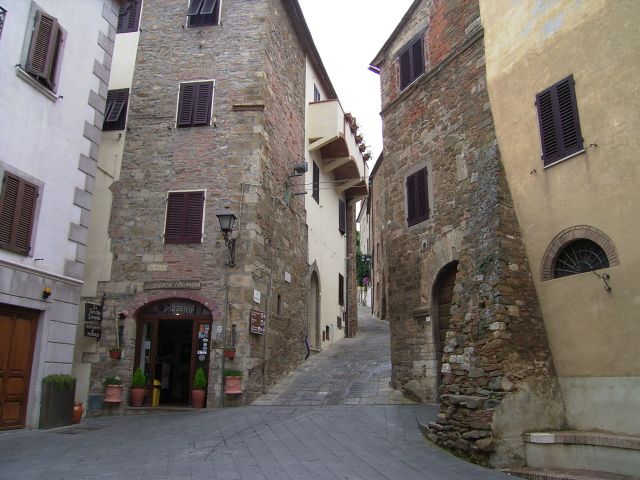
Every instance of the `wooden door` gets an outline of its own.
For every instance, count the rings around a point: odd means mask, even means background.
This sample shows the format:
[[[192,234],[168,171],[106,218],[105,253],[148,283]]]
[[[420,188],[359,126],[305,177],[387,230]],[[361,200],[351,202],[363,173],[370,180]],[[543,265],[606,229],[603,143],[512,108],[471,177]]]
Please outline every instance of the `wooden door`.
[[[34,311],[6,306],[0,306],[0,430],[24,427],[28,400],[29,384],[35,340],[38,313]]]

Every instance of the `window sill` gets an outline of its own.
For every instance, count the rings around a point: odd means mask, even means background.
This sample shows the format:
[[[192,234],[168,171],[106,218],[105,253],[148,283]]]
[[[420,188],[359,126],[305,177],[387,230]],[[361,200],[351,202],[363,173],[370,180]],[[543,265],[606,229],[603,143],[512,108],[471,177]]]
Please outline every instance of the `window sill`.
[[[547,165],[544,165],[543,169],[546,169],[565,161],[570,159],[583,153],[585,153],[586,150],[584,148],[580,150],[564,157],[555,161],[554,162]]]
[[[20,66],[16,66],[16,72],[17,76],[23,80],[28,84],[38,91],[43,95],[49,100],[54,103],[58,101],[58,96],[50,90],[41,84]]]

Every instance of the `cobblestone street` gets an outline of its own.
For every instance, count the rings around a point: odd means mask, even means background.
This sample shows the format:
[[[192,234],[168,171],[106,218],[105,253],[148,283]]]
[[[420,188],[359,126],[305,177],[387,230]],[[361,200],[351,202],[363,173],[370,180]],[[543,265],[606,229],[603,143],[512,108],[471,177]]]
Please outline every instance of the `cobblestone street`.
[[[303,368],[288,377],[275,389],[251,406],[222,410],[210,409],[181,413],[84,419],[80,425],[55,430],[11,431],[0,433],[0,480],[74,480],[97,479],[194,480],[330,479],[355,480],[460,480],[464,479],[485,480],[507,478],[504,474],[469,464],[431,445],[421,434],[416,418],[426,421],[436,417],[437,406],[413,404],[388,387],[390,371],[387,324],[367,315],[362,315],[358,338],[345,340],[310,358]]]

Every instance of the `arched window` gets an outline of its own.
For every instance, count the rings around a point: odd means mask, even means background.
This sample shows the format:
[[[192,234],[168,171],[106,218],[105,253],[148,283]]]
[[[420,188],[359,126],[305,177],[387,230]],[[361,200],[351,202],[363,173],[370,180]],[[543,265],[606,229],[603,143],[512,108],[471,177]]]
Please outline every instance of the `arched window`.
[[[559,253],[555,261],[553,278],[558,278],[591,271],[609,267],[609,260],[603,249],[593,241],[585,239],[579,239],[566,245]]]

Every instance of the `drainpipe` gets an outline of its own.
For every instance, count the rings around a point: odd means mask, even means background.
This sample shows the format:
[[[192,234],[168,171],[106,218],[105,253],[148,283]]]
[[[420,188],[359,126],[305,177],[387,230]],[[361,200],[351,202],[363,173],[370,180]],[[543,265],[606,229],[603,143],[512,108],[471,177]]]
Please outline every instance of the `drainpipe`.
[[[220,373],[221,381],[220,406],[222,409],[225,405],[224,382],[225,359],[224,352],[224,348],[227,343],[227,330],[229,310],[229,284],[228,280],[229,274],[229,261],[225,259],[224,268],[225,275],[224,276],[225,299],[224,306],[223,329],[223,354],[221,360],[221,368]]]

